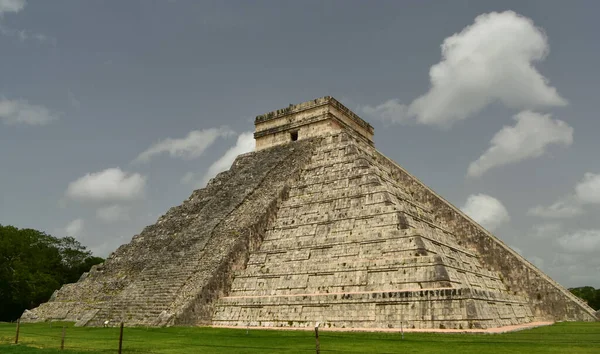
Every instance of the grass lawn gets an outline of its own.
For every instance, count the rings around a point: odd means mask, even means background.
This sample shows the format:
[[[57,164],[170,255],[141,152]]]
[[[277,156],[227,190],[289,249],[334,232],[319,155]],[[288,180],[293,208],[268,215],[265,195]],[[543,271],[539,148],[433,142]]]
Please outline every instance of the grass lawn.
[[[554,325],[504,334],[452,334],[406,333],[403,341],[399,333],[371,333],[329,332],[325,329],[320,330],[321,353],[528,353],[600,353],[600,322],[592,323],[559,323]],[[315,352],[314,331],[282,331],[250,330],[248,334],[242,329],[218,329],[202,327],[173,327],[169,328],[124,328],[123,353],[311,353]],[[70,323],[21,324],[19,344],[14,346],[15,324],[0,323],[0,354],[91,353],[117,353],[119,328],[76,328]],[[59,351],[62,325],[67,325],[64,351]]]

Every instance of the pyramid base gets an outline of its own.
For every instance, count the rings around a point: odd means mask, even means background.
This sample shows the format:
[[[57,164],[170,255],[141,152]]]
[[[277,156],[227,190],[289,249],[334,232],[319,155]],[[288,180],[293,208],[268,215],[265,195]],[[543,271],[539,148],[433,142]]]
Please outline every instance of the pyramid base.
[[[213,325],[231,327],[312,328],[318,322],[325,329],[391,329],[460,330],[487,329],[520,325],[534,322],[532,311],[524,298],[506,293],[487,291],[469,288],[438,288],[438,289],[378,291],[334,294],[329,293],[268,296],[224,297],[217,307],[213,319]]]
[[[461,333],[472,334],[499,334],[513,332],[552,325],[556,322],[530,322],[530,323],[492,328],[484,329],[430,329],[394,328],[390,329],[376,328],[326,328],[325,331],[344,332],[386,332],[399,333],[403,332],[412,333],[453,333],[457,334]],[[313,327],[248,327],[249,329],[258,330],[299,330],[312,331]],[[241,329],[237,326],[231,326],[213,325],[212,328],[220,328]]]

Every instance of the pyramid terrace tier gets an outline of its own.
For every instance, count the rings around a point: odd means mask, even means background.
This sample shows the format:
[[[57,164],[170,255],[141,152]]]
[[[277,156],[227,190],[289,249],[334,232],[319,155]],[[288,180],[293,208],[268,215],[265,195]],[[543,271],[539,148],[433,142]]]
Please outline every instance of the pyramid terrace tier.
[[[324,328],[359,328],[370,329],[375,328],[396,329],[405,328],[428,329],[482,329],[529,323],[534,317],[524,297],[507,294],[466,288],[437,288],[417,290],[398,290],[390,289],[386,291],[325,293],[270,296],[225,297],[217,307],[213,321],[215,326],[313,327],[318,321]]]

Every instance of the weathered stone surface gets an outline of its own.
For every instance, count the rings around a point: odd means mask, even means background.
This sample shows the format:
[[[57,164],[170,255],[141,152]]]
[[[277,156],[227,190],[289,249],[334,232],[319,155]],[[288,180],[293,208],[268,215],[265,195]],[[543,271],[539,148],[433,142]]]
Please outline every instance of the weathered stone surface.
[[[275,217],[280,201],[286,197],[288,185],[311,155],[313,141],[304,141],[293,146],[281,146],[261,152],[247,154],[238,158],[231,169],[212,180],[205,189],[197,190],[180,206],[172,208],[153,225],[146,228],[129,243],[120,247],[103,264],[93,269],[77,283],[64,285],[50,301],[33,310],[38,320],[57,319],[76,321],[81,325],[101,325],[108,319],[115,325],[122,321],[129,325],[207,324],[211,321],[213,301],[227,292],[231,282],[232,270],[244,266],[250,249],[260,243],[267,222]]]
[[[313,153],[311,162],[304,168],[298,180],[291,186],[288,199],[283,202],[276,220],[258,250],[253,252],[245,269],[237,273],[230,294],[219,302],[213,321],[215,325],[312,326],[317,320],[327,326],[342,328],[400,328],[401,324],[415,328],[487,328],[526,323],[534,320],[532,309],[524,296],[508,291],[499,272],[488,269],[477,252],[462,245],[459,238],[436,222],[430,206],[417,200],[394,179],[395,167],[367,143],[344,132],[330,134]]]
[[[483,329],[541,321],[570,320],[591,321],[597,319],[593,310],[373,147],[373,128],[329,96],[256,117],[257,151],[239,157],[230,170],[221,174],[179,206],[171,209],[153,225],[114,252],[103,265],[95,267],[76,283],[63,286],[49,302],[23,315],[24,321],[63,319],[77,321],[78,325],[98,326],[109,320],[112,326],[123,320],[127,325],[149,325],[208,324],[228,326],[246,326],[307,327],[319,322],[328,327],[357,328]]]
[[[39,319],[37,315],[33,312],[26,309],[22,315],[21,317],[21,321],[28,322],[34,322],[38,320]]]
[[[258,116],[255,121],[255,130],[256,150],[260,150],[274,146],[284,144],[292,140],[300,140],[344,130],[352,132],[355,137],[359,138],[372,145],[374,131],[372,126],[352,112],[332,97],[328,96],[299,104]]]

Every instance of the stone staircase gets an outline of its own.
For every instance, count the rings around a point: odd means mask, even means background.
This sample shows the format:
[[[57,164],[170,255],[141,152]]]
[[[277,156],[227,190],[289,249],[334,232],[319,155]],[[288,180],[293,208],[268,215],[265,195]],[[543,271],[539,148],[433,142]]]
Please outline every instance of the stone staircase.
[[[120,293],[103,306],[93,319],[85,325],[92,326],[101,326],[107,319],[116,324],[122,321],[128,323],[134,323],[138,325],[156,326],[164,324],[171,317],[162,315],[167,310],[191,275],[197,271],[197,263],[188,263],[178,262],[164,267],[153,267],[140,272],[140,279]]]
[[[232,272],[245,264],[250,249],[260,242],[266,224],[276,213],[280,199],[285,197],[289,186],[310,156],[314,144],[321,139],[317,138],[289,146],[280,146],[260,152],[238,157],[231,169],[218,175],[203,189],[196,191],[182,205],[172,208],[153,225],[147,227],[129,243],[122,246],[109,256],[103,265],[93,268],[88,275],[76,283],[63,286],[50,301],[31,311],[30,321],[57,320],[71,320],[82,326],[102,326],[107,321],[114,326],[122,321],[128,326],[156,326],[180,324],[204,324],[211,321],[213,302],[231,287]]]

